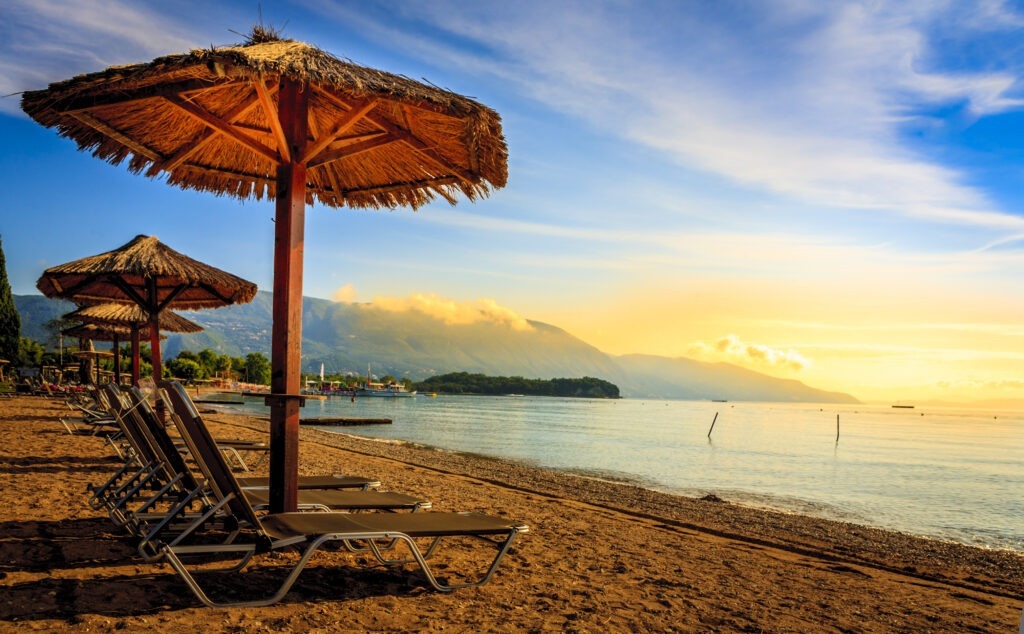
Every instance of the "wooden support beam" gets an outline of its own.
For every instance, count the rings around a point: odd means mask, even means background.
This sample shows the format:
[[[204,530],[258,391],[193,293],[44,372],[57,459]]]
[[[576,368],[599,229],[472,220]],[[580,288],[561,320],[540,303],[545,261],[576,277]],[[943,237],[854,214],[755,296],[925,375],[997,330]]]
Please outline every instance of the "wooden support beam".
[[[367,151],[403,140],[403,138],[389,135],[381,135],[379,137],[347,145],[337,149],[319,153],[318,157],[308,163],[308,167],[312,168],[343,159],[358,155]]]
[[[114,383],[119,387],[121,382],[120,357],[120,337],[116,329],[113,333],[113,356]]]
[[[262,77],[252,83],[254,87],[259,101],[265,114],[271,131],[277,143],[277,149],[283,163],[291,162],[291,155],[288,143],[278,115],[278,110],[273,103]]]
[[[245,181],[252,181],[267,185],[276,182],[276,179],[268,176],[259,174],[229,170],[191,163],[187,163],[181,168],[198,170],[208,174],[216,174]]]
[[[208,127],[228,137],[278,165],[282,162],[279,154],[272,149],[237,130],[225,121],[194,103],[175,94],[162,96],[165,100],[191,116]]]
[[[316,159],[318,154],[324,150],[341,135],[348,131],[377,105],[377,100],[354,100],[349,109],[329,133],[321,135],[312,143],[307,145],[302,156],[302,161],[309,165]]]
[[[153,176],[160,171],[171,171],[181,165],[191,156],[203,148],[218,137],[217,131],[207,128],[182,145],[178,152],[161,162],[155,164],[147,171],[147,175]],[[221,117],[230,124],[234,124],[260,103],[259,99],[254,94],[249,100],[241,102]],[[271,92],[276,92],[276,85],[272,87]]]
[[[70,113],[70,116],[127,147],[137,154],[139,154],[153,161],[162,161],[164,158],[160,153],[148,147],[83,111]]]
[[[325,175],[330,184],[333,201],[334,206],[340,207],[344,204],[344,200],[340,194],[341,188],[335,171],[326,167],[316,173]],[[320,131],[316,122],[316,118],[311,116],[308,121],[309,132],[313,135],[314,138],[318,138]],[[326,192],[326,190],[321,187],[319,191]]]
[[[154,312],[159,313],[166,309],[180,294],[189,287],[186,285],[178,285],[173,287],[171,291],[164,299],[160,300],[158,296],[156,298],[156,302],[151,308]],[[225,300],[225,303],[230,303]],[[218,298],[220,297],[218,293]]]
[[[138,324],[133,324],[131,328],[131,380],[133,386],[138,387],[140,382],[140,330]]]
[[[474,185],[475,181],[473,175],[460,167],[450,163],[426,143],[411,132],[401,128],[381,116],[366,115],[368,120],[395,136],[402,136],[401,140],[417,151],[421,155],[442,169],[458,177],[469,185]]]
[[[56,112],[72,115],[77,111],[96,110],[111,106],[119,106],[148,99],[160,98],[169,95],[180,96],[185,93],[215,89],[226,84],[232,83],[232,80],[191,79],[168,84],[160,84],[134,89],[112,91],[106,94],[98,95],[78,96],[56,103],[51,106]]]
[[[383,193],[388,193],[392,191],[407,190],[411,188],[433,188],[440,193],[439,188],[446,185],[451,185],[460,182],[459,178],[452,176],[444,176],[446,177],[419,180],[393,184],[389,185],[341,190],[341,195],[347,197],[353,195],[371,195]]]
[[[423,141],[410,131],[399,127],[382,116],[371,113],[367,113],[364,118],[394,136],[409,135],[402,139],[421,154],[442,169],[451,173],[470,185],[475,185],[477,180],[474,175],[459,167],[451,164]],[[316,88],[317,93],[324,98],[334,103],[343,109],[349,106],[336,95],[326,90]],[[434,107],[428,108],[438,112],[444,112]]]

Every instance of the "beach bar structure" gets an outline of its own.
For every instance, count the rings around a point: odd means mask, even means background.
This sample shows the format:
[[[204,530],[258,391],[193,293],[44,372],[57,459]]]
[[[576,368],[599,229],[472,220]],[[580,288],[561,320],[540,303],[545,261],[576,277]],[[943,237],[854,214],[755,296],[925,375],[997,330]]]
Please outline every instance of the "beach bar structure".
[[[311,45],[281,38],[270,30],[258,26],[241,45],[208,48],[83,75],[23,94],[22,107],[34,120],[76,141],[79,148],[116,165],[126,160],[131,171],[153,177],[162,175],[173,185],[237,198],[276,199],[273,296],[271,415],[271,512],[295,511],[297,500],[303,258],[305,206],[316,203],[331,207],[383,208],[418,207],[439,197],[455,205],[459,194],[472,201],[507,183],[507,150],[498,113],[474,100],[438,87],[342,60]]]

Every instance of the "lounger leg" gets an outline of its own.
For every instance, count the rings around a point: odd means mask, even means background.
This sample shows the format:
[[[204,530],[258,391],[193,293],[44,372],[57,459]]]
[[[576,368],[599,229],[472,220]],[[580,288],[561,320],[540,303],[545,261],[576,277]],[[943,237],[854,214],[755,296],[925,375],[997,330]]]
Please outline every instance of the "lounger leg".
[[[272,596],[262,599],[247,601],[223,603],[218,603],[211,600],[175,552],[169,546],[164,546],[162,550],[167,561],[182,578],[201,602],[210,607],[259,607],[271,605],[281,600],[288,592],[322,541],[318,540],[305,549],[299,561],[284,580],[279,588]],[[251,552],[244,559],[245,564],[255,554]],[[219,570],[214,572],[224,572]]]

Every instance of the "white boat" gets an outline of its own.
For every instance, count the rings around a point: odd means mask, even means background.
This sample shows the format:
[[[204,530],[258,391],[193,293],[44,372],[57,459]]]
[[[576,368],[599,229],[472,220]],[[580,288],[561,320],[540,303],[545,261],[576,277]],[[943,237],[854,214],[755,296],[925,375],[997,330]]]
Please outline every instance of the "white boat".
[[[371,381],[372,374],[368,365],[366,382],[355,390],[355,396],[382,397],[410,397],[415,396],[416,391],[409,391],[404,384],[393,382],[387,384]]]
[[[416,391],[408,391],[405,385],[393,382],[388,384],[367,381],[355,391],[355,396],[384,397],[410,397],[415,396]]]

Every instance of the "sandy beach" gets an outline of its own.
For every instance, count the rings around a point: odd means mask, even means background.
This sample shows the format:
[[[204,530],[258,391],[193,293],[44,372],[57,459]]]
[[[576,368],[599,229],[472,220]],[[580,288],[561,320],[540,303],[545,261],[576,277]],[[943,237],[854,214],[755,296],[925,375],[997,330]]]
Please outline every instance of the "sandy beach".
[[[629,631],[732,632],[1017,632],[1024,603],[1024,554],[980,549],[830,521],[745,508],[717,499],[691,499],[482,457],[303,429],[300,456],[303,473],[347,473],[378,477],[387,489],[429,498],[435,510],[477,511],[512,518],[529,524],[488,586],[445,594],[429,590],[411,568],[392,570],[369,566],[364,556],[335,552],[320,553],[282,602],[266,608],[212,609],[202,606],[167,564],[142,562],[129,540],[104,515],[86,506],[86,484],[102,482],[118,463],[100,438],[68,435],[56,419],[68,411],[61,401],[37,396],[0,400],[0,458],[4,475],[0,496],[0,631],[135,631],[180,632],[200,628],[205,632],[478,631],[625,632]],[[229,597],[273,589],[269,572],[280,572],[290,553],[260,557],[251,570],[223,583]],[[211,412],[206,417],[216,435],[265,439],[266,420]],[[470,564],[466,548],[448,551],[452,567]]]

